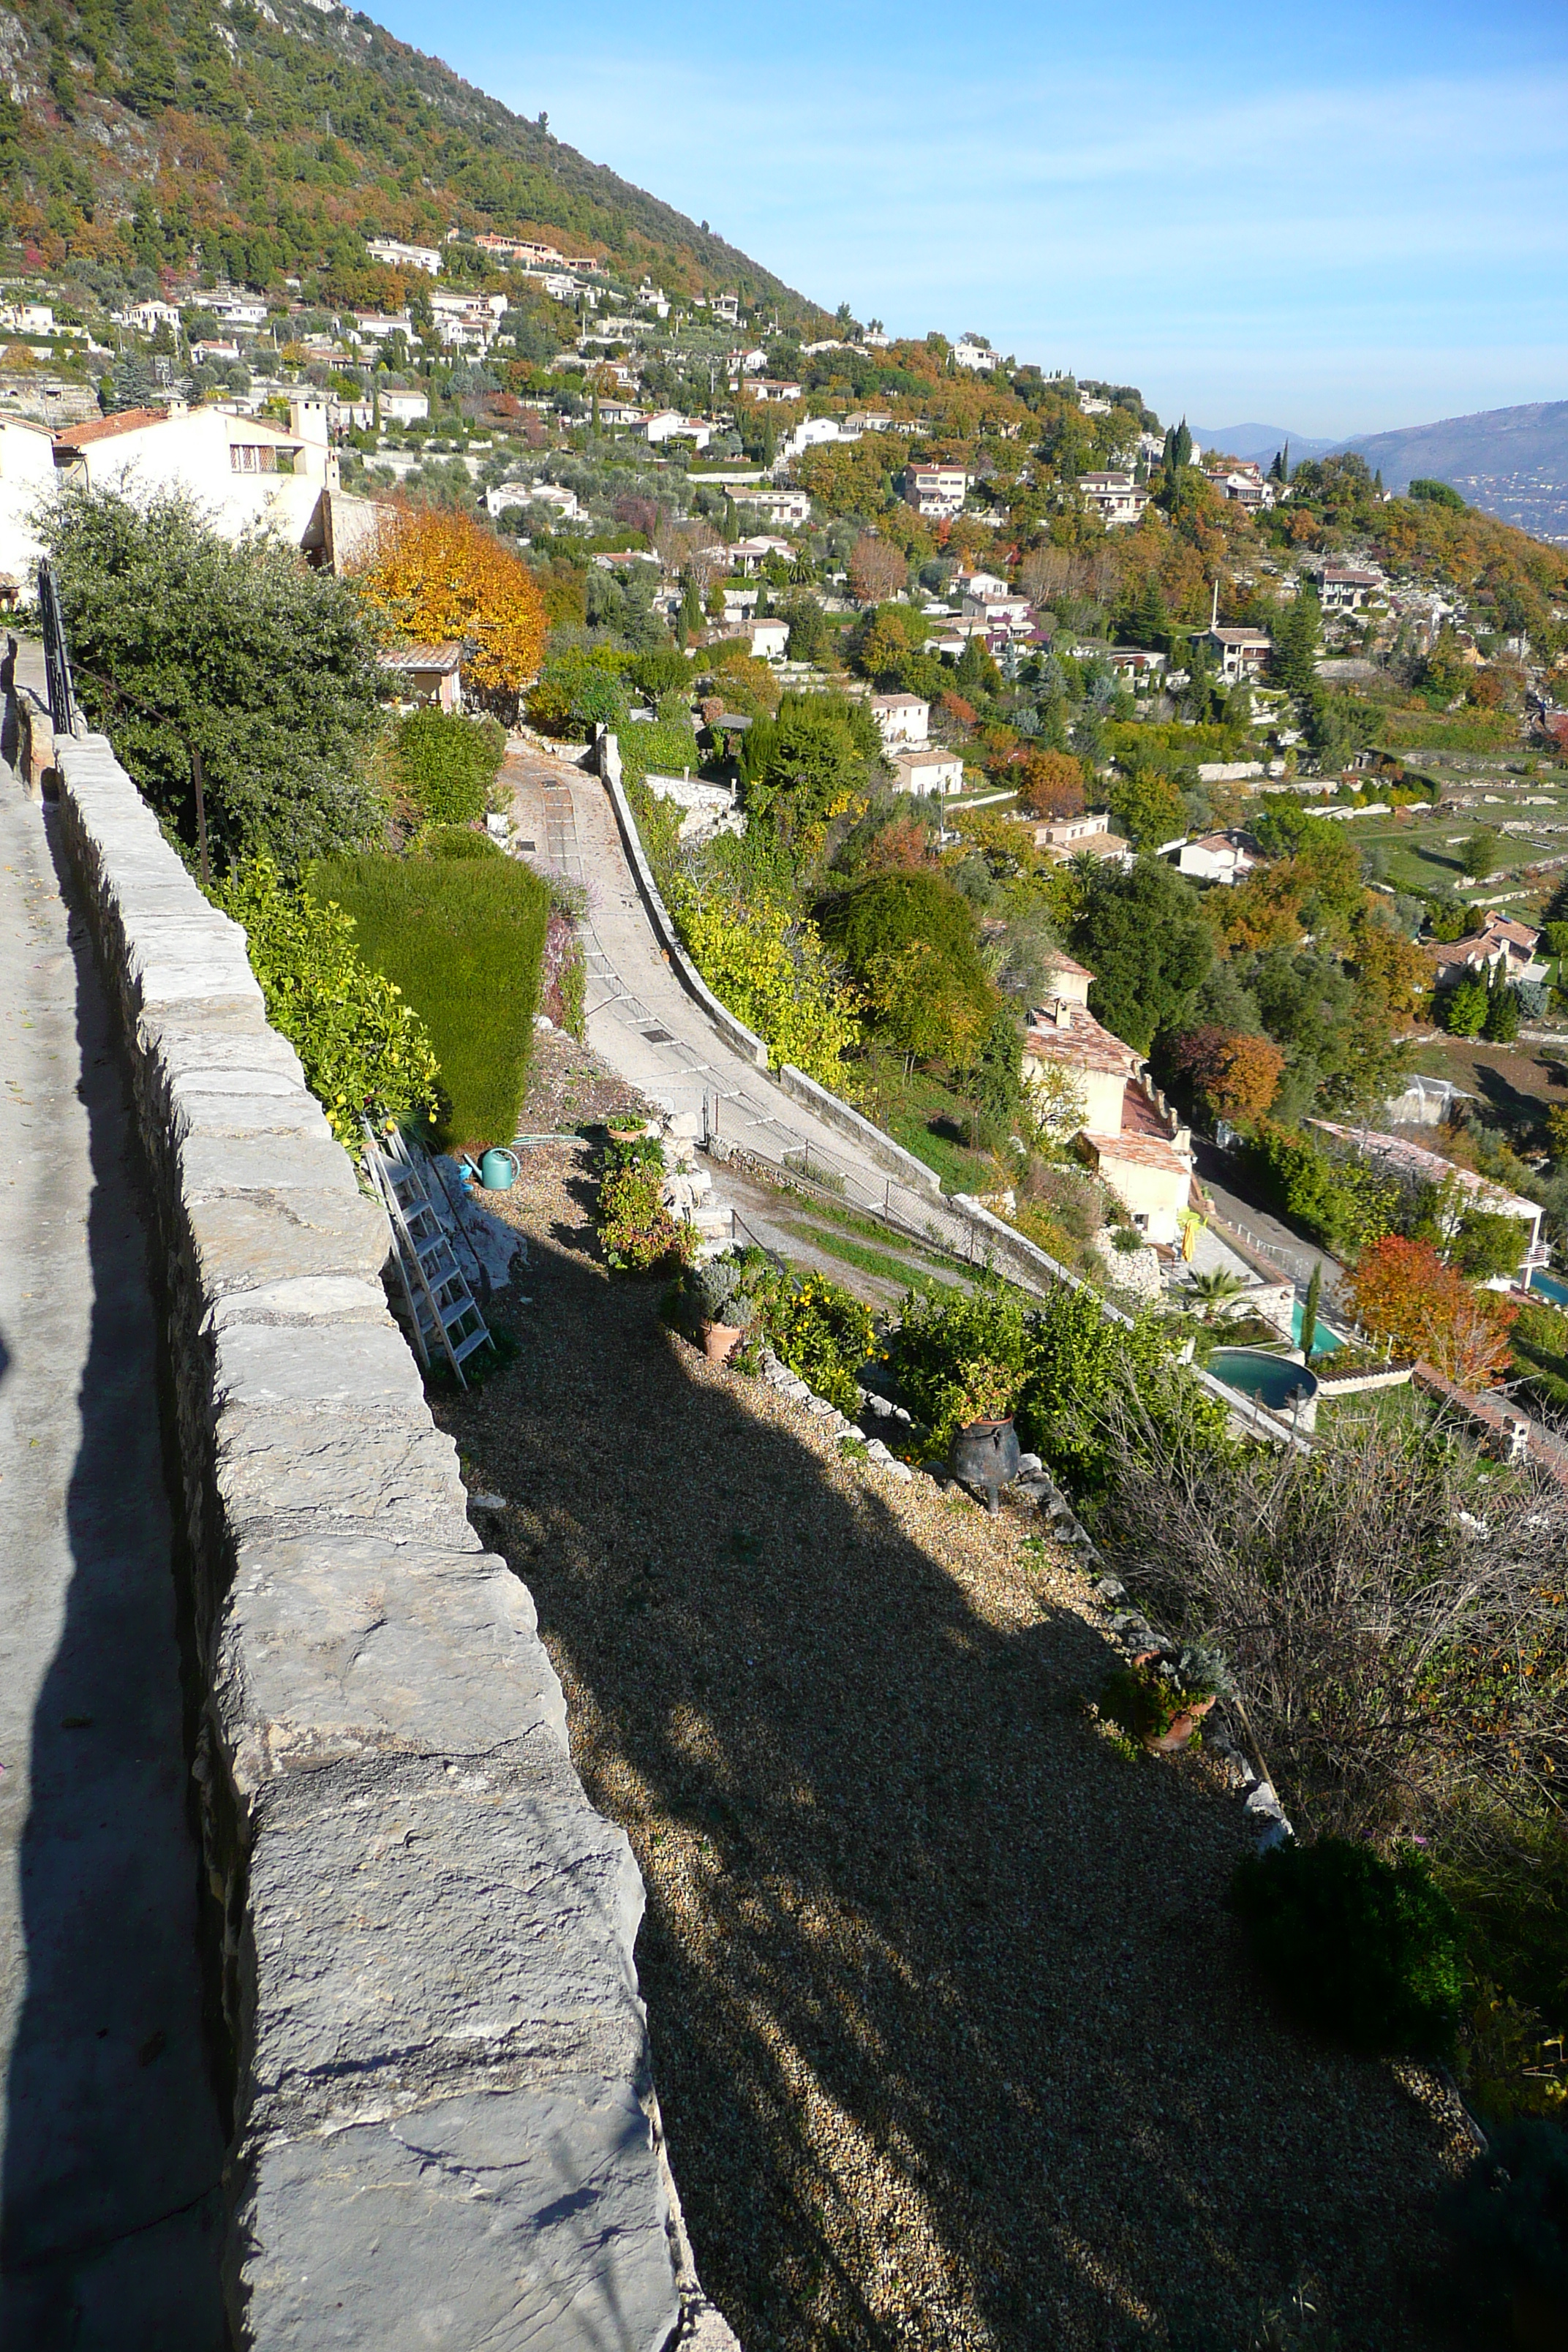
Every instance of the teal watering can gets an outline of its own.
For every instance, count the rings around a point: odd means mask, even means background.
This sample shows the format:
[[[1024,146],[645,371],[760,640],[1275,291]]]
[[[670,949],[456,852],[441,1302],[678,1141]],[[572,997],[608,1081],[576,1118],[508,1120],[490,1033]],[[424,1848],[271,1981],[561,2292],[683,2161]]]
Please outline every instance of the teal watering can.
[[[482,1186],[488,1190],[504,1191],[510,1188],[520,1172],[520,1163],[515,1153],[504,1147],[491,1147],[482,1154],[479,1165],[479,1174]]]

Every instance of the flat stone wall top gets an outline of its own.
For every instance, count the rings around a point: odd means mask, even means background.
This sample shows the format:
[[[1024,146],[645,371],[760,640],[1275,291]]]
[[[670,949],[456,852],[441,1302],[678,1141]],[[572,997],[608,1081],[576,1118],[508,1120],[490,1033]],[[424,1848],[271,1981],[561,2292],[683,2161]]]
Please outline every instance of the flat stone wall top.
[[[226,2289],[235,2342],[253,2346],[662,2351],[680,2322],[677,2257],[632,1954],[644,1894],[626,1836],[590,1808],[569,1759],[563,1697],[526,1590],[471,1531],[452,1444],[435,1428],[416,1363],[384,1302],[387,1225],[306,1088],[294,1051],[268,1026],[240,929],[205,902],[102,737],[57,742],[64,829],[122,1023],[160,1225],[203,1713],[196,1766],[213,1927],[236,2082]]]

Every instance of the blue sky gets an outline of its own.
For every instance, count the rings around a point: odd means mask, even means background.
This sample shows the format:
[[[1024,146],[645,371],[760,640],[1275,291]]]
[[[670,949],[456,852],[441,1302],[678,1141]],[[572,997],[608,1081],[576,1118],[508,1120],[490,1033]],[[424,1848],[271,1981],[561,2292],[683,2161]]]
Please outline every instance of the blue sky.
[[[907,333],[977,329],[1017,358],[1140,384],[1154,408],[1214,426],[1260,419],[1306,435],[1347,436],[1568,393],[1568,8],[1520,0],[1482,7],[1382,0],[1204,12],[1026,0],[995,12],[910,0],[747,10],[688,0],[658,10],[606,0],[580,14],[497,0],[383,0],[388,26],[525,114],[547,109],[554,133],[713,227],[801,290]]]

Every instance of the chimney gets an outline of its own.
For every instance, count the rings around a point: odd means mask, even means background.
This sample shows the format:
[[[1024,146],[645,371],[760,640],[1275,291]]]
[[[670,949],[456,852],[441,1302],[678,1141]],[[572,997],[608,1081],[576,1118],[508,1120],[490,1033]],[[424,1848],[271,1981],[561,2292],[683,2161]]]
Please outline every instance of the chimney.
[[[1051,1008],[1056,1027],[1063,1032],[1071,1028],[1071,1005],[1066,998],[1058,998],[1054,1001]]]
[[[327,405],[324,396],[311,393],[290,400],[289,408],[290,429],[300,442],[325,447],[329,440]]]

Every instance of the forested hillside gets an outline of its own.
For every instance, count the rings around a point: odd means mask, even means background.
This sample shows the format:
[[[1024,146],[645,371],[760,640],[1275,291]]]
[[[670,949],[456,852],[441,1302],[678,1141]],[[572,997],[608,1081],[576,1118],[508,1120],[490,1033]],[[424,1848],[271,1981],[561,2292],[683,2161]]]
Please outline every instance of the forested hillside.
[[[595,253],[624,273],[648,270],[672,292],[736,289],[801,319],[810,308],[766,271],[687,218],[553,138],[543,117],[529,122],[358,15],[321,0],[231,0],[227,6],[181,0],[25,0],[0,12],[0,205],[18,257],[55,270],[72,261],[204,268],[262,287],[289,276],[315,279],[323,299],[372,302],[384,289],[384,274],[366,267],[364,235],[381,233],[435,243],[450,227],[541,234],[574,254]]]

